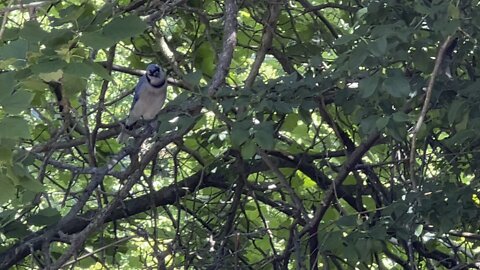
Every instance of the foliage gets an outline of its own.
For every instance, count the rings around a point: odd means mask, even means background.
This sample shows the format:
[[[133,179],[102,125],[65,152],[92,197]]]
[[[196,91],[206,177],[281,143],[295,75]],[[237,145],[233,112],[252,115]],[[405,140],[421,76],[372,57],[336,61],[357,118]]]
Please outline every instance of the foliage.
[[[223,269],[231,266],[241,269],[463,269],[479,267],[480,189],[478,174],[480,138],[476,132],[480,123],[477,59],[479,55],[480,8],[471,1],[428,0],[416,1],[381,0],[215,1],[110,1],[74,0],[68,1],[9,1],[0,3],[2,22],[0,30],[0,189],[0,268],[96,268]],[[131,91],[143,69],[151,62],[162,64],[169,75],[168,103],[157,118],[156,130],[140,124],[127,146],[115,141],[131,101]],[[419,129],[413,128],[422,117],[426,117]]]

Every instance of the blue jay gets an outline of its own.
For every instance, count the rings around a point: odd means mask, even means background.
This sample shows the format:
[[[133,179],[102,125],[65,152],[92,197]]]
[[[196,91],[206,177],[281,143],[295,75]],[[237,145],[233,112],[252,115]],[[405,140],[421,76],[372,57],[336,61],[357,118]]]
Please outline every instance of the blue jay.
[[[133,125],[139,120],[151,120],[155,118],[162,108],[166,98],[167,80],[165,73],[158,64],[151,64],[146,67],[146,72],[139,80],[134,91],[134,96],[129,115],[125,123],[125,128],[132,129]],[[124,131],[122,131],[116,140],[121,143],[125,143],[128,138],[128,134]]]

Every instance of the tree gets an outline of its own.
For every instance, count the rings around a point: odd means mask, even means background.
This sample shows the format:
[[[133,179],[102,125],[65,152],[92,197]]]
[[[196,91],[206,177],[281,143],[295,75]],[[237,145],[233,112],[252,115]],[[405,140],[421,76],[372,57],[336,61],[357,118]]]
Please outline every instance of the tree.
[[[87,268],[234,269],[457,269],[478,268],[480,211],[478,106],[480,100],[477,62],[480,9],[470,1],[425,0],[419,1],[380,0],[216,1],[11,1],[1,3],[0,51],[0,142],[1,232],[0,268]],[[135,136],[126,146],[115,142],[131,100],[132,89],[146,65],[153,62],[161,64],[169,74],[168,102],[158,117],[158,127],[155,131],[140,123],[134,131]]]

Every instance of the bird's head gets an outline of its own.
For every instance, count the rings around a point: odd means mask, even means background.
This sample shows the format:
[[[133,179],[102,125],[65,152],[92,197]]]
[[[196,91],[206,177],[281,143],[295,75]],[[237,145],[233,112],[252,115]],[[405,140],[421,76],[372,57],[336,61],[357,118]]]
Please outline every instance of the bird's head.
[[[161,77],[162,72],[160,66],[156,64],[151,64],[147,66],[146,73],[149,77],[157,77],[157,78]]]

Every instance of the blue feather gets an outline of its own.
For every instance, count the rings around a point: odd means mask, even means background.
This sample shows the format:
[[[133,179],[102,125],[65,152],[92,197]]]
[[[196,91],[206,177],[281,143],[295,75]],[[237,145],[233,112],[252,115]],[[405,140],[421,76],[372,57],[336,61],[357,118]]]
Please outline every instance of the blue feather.
[[[134,90],[134,95],[129,116],[125,123],[126,128],[130,129],[139,119],[150,120],[154,119],[161,109],[165,101],[167,84],[165,74],[158,65],[152,64],[147,67],[145,75],[141,76]],[[122,131],[118,138],[119,142],[125,142],[128,136]]]

